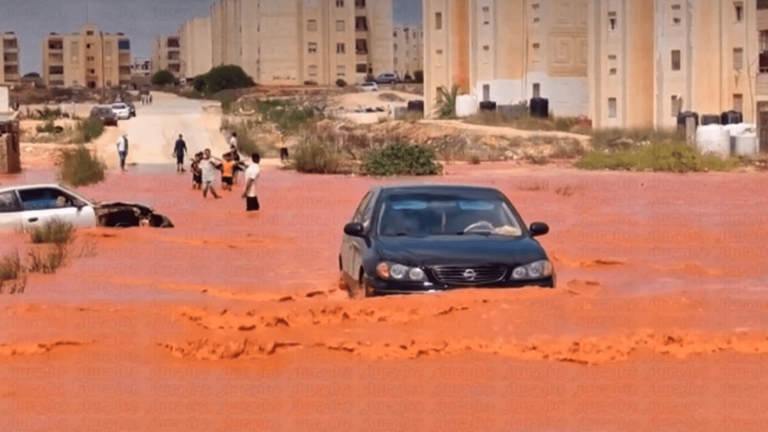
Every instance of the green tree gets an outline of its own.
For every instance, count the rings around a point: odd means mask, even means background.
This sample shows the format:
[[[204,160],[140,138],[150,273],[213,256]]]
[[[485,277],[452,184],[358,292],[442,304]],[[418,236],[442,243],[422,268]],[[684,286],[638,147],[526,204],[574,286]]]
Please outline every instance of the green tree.
[[[160,70],[153,75],[151,81],[153,85],[163,86],[167,85],[171,85],[175,84],[175,78],[172,73],[167,70]]]
[[[204,93],[213,94],[225,90],[244,88],[255,86],[255,83],[251,77],[247,75],[241,67],[234,65],[223,65],[212,68],[207,74],[203,75],[205,84],[204,89]],[[198,81],[195,85],[196,90],[198,89],[196,84],[200,84]]]
[[[456,102],[460,87],[460,84],[454,84],[449,91],[445,86],[440,87],[437,98],[438,113],[440,118],[451,118],[455,116]]]

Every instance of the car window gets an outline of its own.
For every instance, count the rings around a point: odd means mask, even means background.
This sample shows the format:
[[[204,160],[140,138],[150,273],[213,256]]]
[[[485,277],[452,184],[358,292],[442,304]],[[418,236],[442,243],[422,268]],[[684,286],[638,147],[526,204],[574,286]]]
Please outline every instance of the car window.
[[[70,207],[74,207],[77,201],[75,198],[58,189],[50,188],[36,188],[32,189],[20,190],[19,193],[22,203],[22,208],[26,211],[45,210]]]
[[[353,218],[353,222],[362,222],[362,219],[365,209],[373,194],[370,190],[363,198],[360,203],[354,214]]]
[[[4,192],[0,194],[0,213],[6,213],[15,212],[20,210],[18,206],[17,200],[14,192]]]

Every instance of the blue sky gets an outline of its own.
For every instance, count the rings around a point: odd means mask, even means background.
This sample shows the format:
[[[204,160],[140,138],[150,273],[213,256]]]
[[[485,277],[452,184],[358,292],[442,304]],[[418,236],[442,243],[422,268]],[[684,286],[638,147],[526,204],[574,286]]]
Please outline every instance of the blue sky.
[[[76,32],[86,19],[86,3],[90,21],[98,25],[101,30],[112,33],[123,32],[131,38],[133,56],[148,58],[151,53],[151,40],[161,34],[175,32],[181,23],[190,18],[207,15],[210,6],[215,0],[0,0],[3,4],[3,9],[0,15],[0,32],[12,31],[16,33],[20,44],[21,73],[41,72],[42,40],[49,32],[66,33]],[[408,26],[419,25],[421,21],[421,0],[392,0],[393,4],[395,24]]]

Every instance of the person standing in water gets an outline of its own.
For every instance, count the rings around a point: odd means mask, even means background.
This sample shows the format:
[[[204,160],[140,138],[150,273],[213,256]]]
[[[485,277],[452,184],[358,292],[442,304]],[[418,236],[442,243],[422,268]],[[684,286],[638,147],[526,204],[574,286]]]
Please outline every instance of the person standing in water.
[[[252,164],[245,170],[246,185],[242,197],[246,199],[246,212],[257,211],[261,208],[260,207],[257,195],[256,186],[260,173],[260,168],[259,164],[260,160],[260,155],[257,153],[252,153]]]
[[[176,156],[177,164],[177,172],[181,173],[185,172],[184,167],[184,158],[187,152],[186,144],[182,137],[181,133],[178,139],[175,144],[174,149],[174,155]]]
[[[126,161],[128,152],[128,144],[127,133],[123,133],[123,135],[118,139],[117,146],[118,155],[119,155],[120,168],[122,171],[126,171],[125,166]]]
[[[212,157],[210,149],[205,149],[203,158],[200,162],[200,168],[202,172],[203,192],[203,197],[206,198],[209,189],[215,199],[221,198],[217,194],[214,188],[214,184],[216,172],[221,165],[219,160],[213,157]]]

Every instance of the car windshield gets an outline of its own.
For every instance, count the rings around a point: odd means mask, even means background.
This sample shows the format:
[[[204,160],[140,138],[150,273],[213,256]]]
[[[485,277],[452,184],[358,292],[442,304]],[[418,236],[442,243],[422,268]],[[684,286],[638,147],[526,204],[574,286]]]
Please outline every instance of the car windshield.
[[[402,195],[390,197],[383,203],[380,214],[378,231],[380,236],[391,237],[399,236],[414,237],[435,236],[476,235],[517,237],[523,234],[519,223],[506,202],[498,198],[489,198],[477,199],[464,196],[438,195]]]

